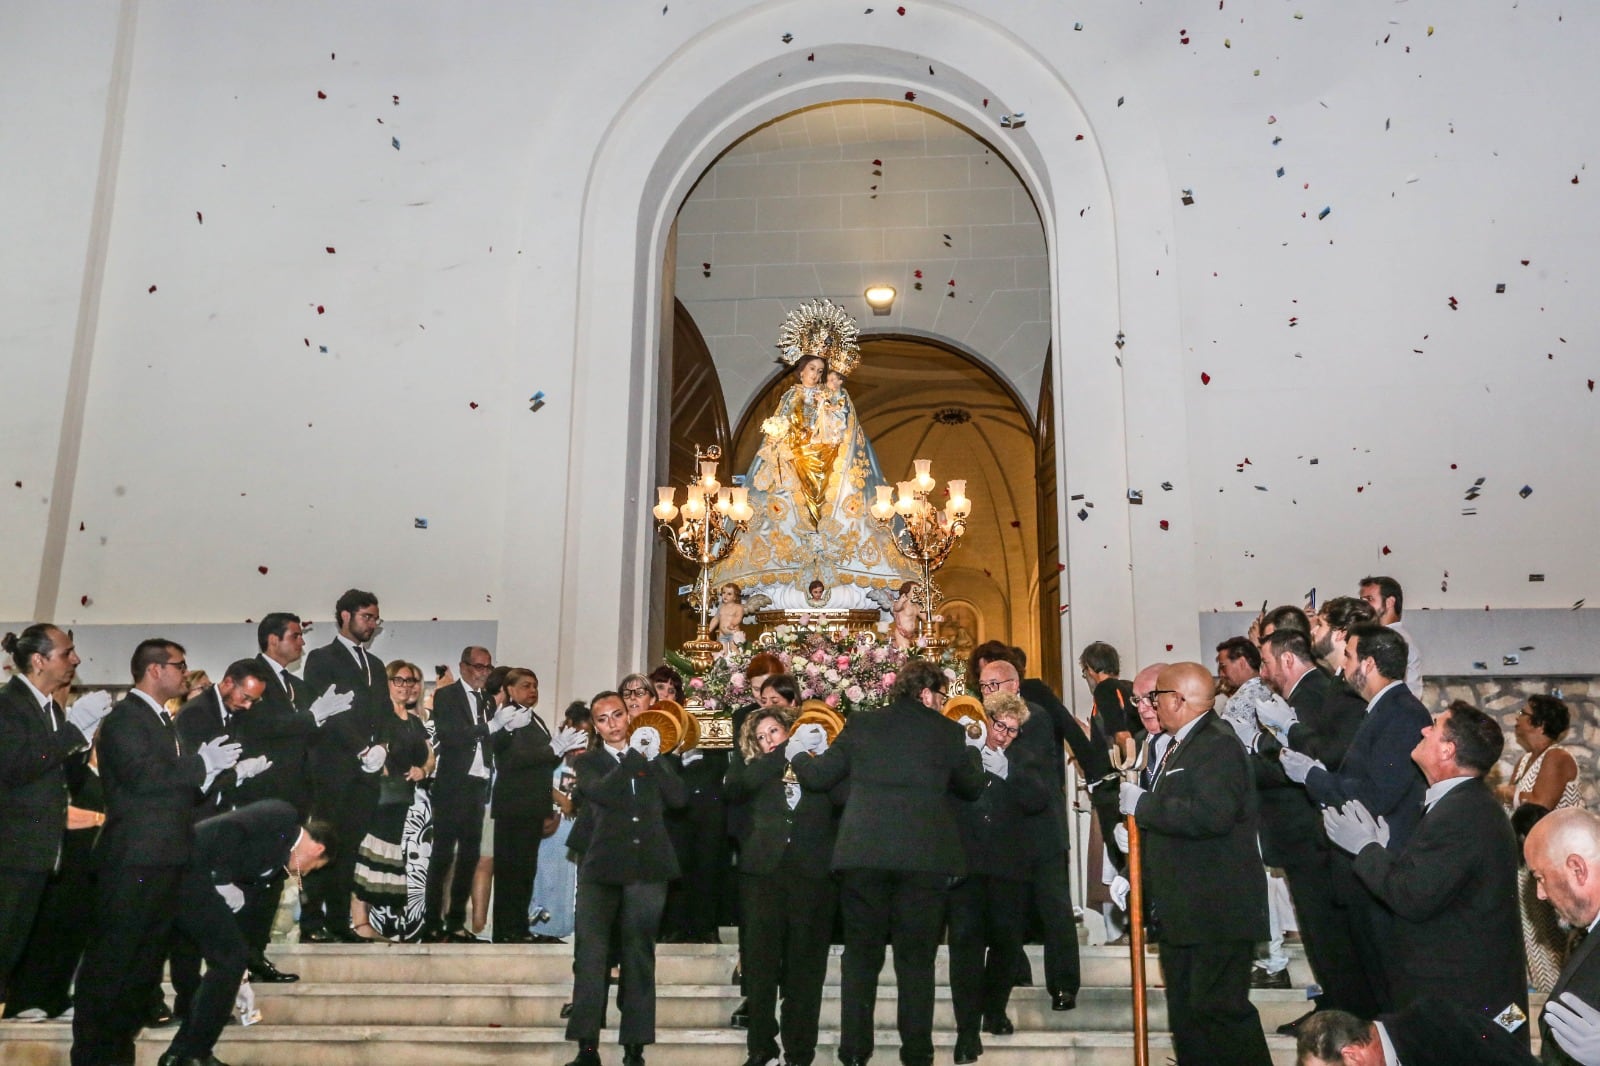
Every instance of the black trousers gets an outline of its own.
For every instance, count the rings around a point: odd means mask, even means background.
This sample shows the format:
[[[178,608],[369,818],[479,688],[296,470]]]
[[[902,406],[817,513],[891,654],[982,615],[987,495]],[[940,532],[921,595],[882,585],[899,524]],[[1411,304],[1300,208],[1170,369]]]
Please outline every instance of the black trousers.
[[[605,884],[579,879],[574,940],[574,990],[565,1038],[579,1043],[580,1047],[596,1045],[604,1020],[614,933],[620,950],[619,1008],[621,1012],[620,1041],[624,1044],[646,1044],[655,1042],[656,991],[655,986],[655,946],[666,896],[665,882],[641,882],[624,885]],[[497,840],[495,861],[498,868],[500,856]]]
[[[205,874],[191,870],[185,872],[179,889],[176,931],[185,947],[204,959],[206,972],[196,988],[187,998],[179,1029],[168,1050],[182,1058],[205,1059],[210,1056],[233,1007],[250,954],[243,929]],[[174,948],[174,978],[175,984],[178,948]],[[186,998],[180,992],[179,1003]]]
[[[913,1066],[933,1061],[934,965],[944,918],[948,879],[947,875],[894,870],[852,869],[841,872],[840,906],[843,914],[845,943],[842,963],[840,1056],[870,1057],[874,1048],[874,1018],[878,980],[884,961],[886,941],[892,944],[898,992],[897,1028],[901,1039],[901,1062]]]
[[[466,906],[480,853],[484,814],[488,792],[488,781],[468,776],[464,781],[436,782],[432,791],[434,841],[427,877],[424,922],[426,928],[460,929],[465,925]]]
[[[740,875],[742,926],[742,974],[747,989],[749,1020],[747,1051],[767,1061],[778,1056],[778,1038],[781,1031],[783,1059],[791,1066],[807,1066],[815,1056],[821,1005],[837,894],[832,878],[818,875],[817,864],[790,863],[787,859],[772,875]],[[781,1027],[776,1009],[780,988],[782,993]]]
[[[350,909],[356,863],[361,843],[369,829],[378,804],[378,788],[376,780],[356,782],[336,796],[319,799],[317,807],[321,816],[333,823],[341,844],[333,860],[326,865],[304,875],[301,921],[302,934],[325,928],[340,930],[350,926]]]
[[[1268,1066],[1272,1063],[1258,1013],[1249,998],[1250,971],[1253,964],[1254,943],[1241,941],[1178,946],[1162,941],[1159,956],[1166,983],[1168,1018],[1178,1066]]]
[[[1005,1015],[1016,976],[1015,956],[1022,949],[1029,883],[973,874],[950,890],[948,905],[950,984],[958,1034],[977,1036],[983,1018],[996,1018]]]
[[[91,936],[77,978],[71,1066],[102,1066],[109,1063],[132,1063],[135,1058],[134,1040],[153,996],[159,993],[162,964],[168,951],[183,867],[122,865],[103,868],[99,873],[96,909],[97,928]]]
[[[4,998],[6,1016],[11,1017],[26,1009],[39,1008],[54,1018],[72,1005],[71,985],[88,939],[94,909],[95,880],[86,862],[80,865],[64,865],[61,871],[49,879],[40,902],[32,933],[20,960],[11,972],[11,978],[0,991]]]
[[[1282,866],[1288,885],[1305,951],[1315,977],[1323,992],[1317,1000],[1318,1009],[1339,1009],[1363,1018],[1374,1018],[1381,1010],[1372,985],[1364,971],[1350,924],[1351,910],[1338,906],[1335,900],[1329,856],[1326,852],[1310,851],[1286,857]]]
[[[494,819],[493,920],[494,938],[525,937],[529,932],[529,913],[542,835],[543,818],[497,813]],[[470,889],[470,874],[475,868],[475,863],[465,866],[469,876],[468,885]]]
[[[725,806],[720,796],[690,795],[684,808],[668,812],[665,821],[681,871],[680,878],[671,882],[663,921],[662,940],[666,942],[711,942],[717,935],[729,861]]]
[[[1076,995],[1081,985],[1081,966],[1076,925],[1068,875],[1069,854],[1063,853],[1035,864],[1031,890],[1034,913],[1038,921],[1043,944],[1047,989],[1051,994],[1068,993]]]
[[[286,879],[279,877],[268,882],[244,887],[245,905],[235,918],[254,959],[263,954],[270,940],[273,923],[278,911]]]
[[[9,1000],[8,989],[10,976],[21,959],[29,941],[50,875],[48,871],[30,871],[0,868],[0,1000]]]

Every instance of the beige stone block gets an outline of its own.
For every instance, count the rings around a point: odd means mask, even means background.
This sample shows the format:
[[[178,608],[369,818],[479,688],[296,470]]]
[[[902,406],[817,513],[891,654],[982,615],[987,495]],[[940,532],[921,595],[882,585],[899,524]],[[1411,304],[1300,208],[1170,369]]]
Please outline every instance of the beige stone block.
[[[954,250],[944,246],[942,232],[922,226],[883,230],[883,256],[889,259],[905,260],[926,271],[942,271],[941,263],[954,261]],[[964,231],[959,231],[951,237],[965,236]]]
[[[884,241],[885,231],[876,229],[838,229],[797,233],[795,258],[799,262],[826,263],[853,262],[884,257]]]
[[[873,168],[870,164],[857,161],[844,162],[827,161],[803,163],[795,167],[796,183],[796,195],[809,196],[867,193],[873,184],[881,184],[880,179],[871,175]]]
[[[680,240],[685,236],[729,232],[748,232],[757,229],[757,200],[752,198],[734,199],[701,199],[693,197],[685,203],[678,216]]]
[[[894,228],[927,225],[927,194],[919,192],[895,194],[881,193],[875,200],[866,194],[847,196],[842,199],[841,225],[845,228]]]
[[[972,226],[966,251],[970,254],[983,257],[1036,258],[1043,260],[1045,253],[1045,244],[1043,231],[1038,224],[1026,224],[1009,223],[998,225]]]
[[[969,171],[970,158],[963,156],[932,156],[918,160],[913,164],[897,165],[885,172],[885,188],[892,192],[923,190],[964,190],[970,188]]]
[[[747,265],[714,265],[710,277],[704,277],[699,263],[684,265],[675,273],[676,297],[688,305],[698,301],[747,299],[754,296],[754,271]]]
[[[714,196],[719,199],[796,195],[797,173],[793,166],[770,166],[759,163],[731,166],[724,163],[717,164],[714,170]],[[700,197],[698,188],[691,199]]]
[[[1005,189],[967,189],[969,190],[929,192],[927,196],[927,221],[929,225],[944,227],[955,225],[1011,224],[1014,217],[1012,202],[1013,193]]]
[[[720,234],[715,237],[713,267],[741,264],[767,264],[793,262],[795,258],[795,235],[791,233],[765,233],[758,232],[747,234]]]
[[[757,229],[764,232],[791,231],[837,230],[840,226],[840,196],[797,196],[793,197],[764,197],[757,200]]]
[[[811,298],[818,293],[819,286],[815,267],[811,264],[786,264],[782,265],[758,265],[755,269],[755,293],[758,298],[799,301]]]
[[[1005,160],[996,154],[989,152],[981,155],[969,156],[969,186],[975,188],[992,188],[1021,189],[1023,186],[1020,178]]]

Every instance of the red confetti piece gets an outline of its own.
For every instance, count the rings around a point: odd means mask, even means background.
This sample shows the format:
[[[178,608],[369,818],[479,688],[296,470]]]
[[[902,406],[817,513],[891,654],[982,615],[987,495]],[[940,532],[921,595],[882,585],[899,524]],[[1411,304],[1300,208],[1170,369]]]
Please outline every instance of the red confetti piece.
[[[1450,463],[1450,469],[1454,470],[1458,469],[1457,463]]]
[[[321,315],[325,313],[325,309],[323,305],[316,305],[316,314]]]
[[[89,605],[91,601],[89,595],[83,595],[80,599],[80,604],[85,607]]]
[[[904,98],[908,101],[914,101],[916,98],[916,93],[913,91],[906,91]]]
[[[1595,389],[1595,379],[1588,379],[1587,383],[1588,391],[1593,392]]]
[[[1012,528],[1021,529],[1021,522],[1018,520],[1012,520],[1010,524]]]
[[[326,246],[324,251],[328,254],[336,254],[336,248],[333,246]]]
[[[983,108],[987,108],[989,104],[989,98],[983,98],[982,103]]]
[[[1209,373],[1202,371],[1200,378],[1203,385],[1208,385],[1211,380]]]
[[[1080,133],[1075,136],[1075,141],[1082,141],[1085,139],[1083,134]]]
[[[80,521],[79,532],[85,531],[85,526],[84,522]]]
[[[1524,260],[1520,260],[1521,265],[1526,266],[1530,265],[1530,260],[1526,259],[1522,259]]]
[[[1386,545],[1381,548],[1381,554],[1385,556],[1391,554],[1391,549]]]
[[[1451,296],[1447,302],[1451,310],[1458,310],[1458,302],[1455,297]]]
[[[953,288],[957,285],[955,279],[950,279],[948,282],[948,286]]]
[[[196,211],[196,216],[198,224],[203,224],[203,215],[201,211]]]
[[[815,52],[808,54],[807,61],[810,62],[814,62],[815,58]]]
[[[1159,528],[1164,531],[1167,531],[1169,528],[1169,521],[1164,519],[1159,521]]]
[[[398,106],[400,102],[400,97],[397,95],[392,95],[392,99],[394,106]]]
[[[897,14],[903,17],[906,13],[906,10],[904,6],[897,7]]]
[[[913,272],[915,278],[920,279],[924,276],[922,270],[918,269]]]
[[[152,294],[157,291],[157,286],[153,284],[149,286],[147,291]]]
[[[1165,645],[1165,651],[1169,652],[1173,651],[1174,645],[1170,643]]]
[[[1580,183],[1579,176],[1575,174],[1571,180],[1571,184],[1576,185]]]
[[[881,159],[874,159],[871,164],[876,167],[880,167],[883,165]]]
[[[18,480],[13,483],[17,489],[21,489],[23,486],[23,481]]]
[[[318,90],[316,95],[319,100],[325,100],[327,97],[325,91]]]
[[[1058,572],[1064,572],[1066,568],[1064,563],[1058,562]]]
[[[1244,607],[1243,601],[1235,600],[1235,606],[1240,608]]]
[[[258,567],[258,572],[263,575],[266,575],[269,571],[269,567],[262,565]]]
[[[309,348],[310,346],[309,338],[303,338],[304,345]]]
[[[475,402],[469,402],[469,407],[475,411],[479,405]]]

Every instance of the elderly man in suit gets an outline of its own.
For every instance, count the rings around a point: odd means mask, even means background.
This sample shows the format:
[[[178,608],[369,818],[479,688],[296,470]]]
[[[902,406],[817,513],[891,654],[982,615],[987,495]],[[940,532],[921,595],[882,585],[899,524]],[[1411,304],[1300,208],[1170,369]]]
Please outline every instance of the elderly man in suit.
[[[41,623],[27,627],[20,635],[7,633],[2,646],[10,654],[17,673],[0,691],[0,1002],[6,998],[6,981],[24,952],[47,882],[60,857],[67,827],[68,766],[82,763],[102,719],[111,711],[112,698],[104,691],[84,696],[65,713],[52,696],[72,682],[79,662],[71,635],[52,625]]]
[[[1576,807],[1554,810],[1533,827],[1524,844],[1524,856],[1538,887],[1538,897],[1548,900],[1564,923],[1588,934],[1569,954],[1540,1017],[1541,1045],[1540,1060],[1553,1066],[1600,1066],[1600,939],[1593,932],[1600,919],[1600,815]]]
[[[302,828],[295,807],[282,800],[265,800],[203,820],[196,827],[192,852],[180,882],[176,929],[194,943],[206,962],[206,972],[167,1051],[160,1057],[158,1066],[223,1066],[212,1053],[235,1001],[251,950],[237,916],[251,888],[267,882],[282,881],[289,873],[297,878],[324,865],[332,838],[329,824],[312,821]]]
[[[898,990],[898,1028],[902,1043],[900,1057],[904,1066],[928,1066],[933,1060],[934,967],[949,879],[967,873],[951,799],[970,801],[982,794],[985,778],[978,752],[961,727],[938,713],[947,698],[945,673],[932,663],[915,658],[899,673],[888,707],[851,717],[831,747],[813,758],[796,760],[794,767],[801,786],[825,792],[848,780],[849,790],[834,851],[833,868],[839,873],[845,942],[841,994],[842,1029],[838,1056],[843,1066],[862,1066],[872,1055],[877,983],[888,941],[893,944]]]
[[[655,728],[643,725],[630,735],[627,710],[620,695],[609,691],[597,694],[589,704],[599,743],[576,759],[576,798],[590,818],[591,831],[580,863],[576,915],[573,1000],[566,1035],[580,1047],[572,1066],[600,1066],[598,1042],[605,1012],[608,962],[614,929],[620,949],[621,977],[619,1003],[625,1066],[644,1066],[644,1046],[655,1040],[655,942],[666,897],[667,883],[680,872],[664,820],[666,810],[684,805],[684,787],[668,763],[660,757],[661,738]],[[549,772],[543,780],[548,793]]]
[[[1289,746],[1280,751],[1280,764],[1290,780],[1304,785],[1311,798],[1321,807],[1338,807],[1355,798],[1374,816],[1387,819],[1392,847],[1403,847],[1421,815],[1425,781],[1410,757],[1422,729],[1431,723],[1431,715],[1403,683],[1407,652],[1404,637],[1388,628],[1369,624],[1352,626],[1347,632],[1344,650],[1344,679],[1367,703],[1366,715],[1337,767],[1293,746],[1301,735],[1289,723]],[[1392,969],[1392,915],[1357,881],[1351,864],[1342,852],[1335,852],[1331,861],[1336,905],[1349,909],[1348,926],[1355,939],[1355,947],[1379,1010],[1391,1009],[1395,1003],[1387,976]]]
[[[1255,792],[1245,752],[1233,730],[1211,711],[1215,682],[1200,663],[1186,662],[1162,669],[1151,693],[1161,730],[1170,737],[1148,789],[1126,781],[1117,794],[1118,809],[1133,817],[1142,834],[1146,895],[1161,920],[1160,958],[1167,985],[1168,1016],[1179,1066],[1227,1063],[1237,1066],[1267,1066],[1271,1061],[1256,1009],[1248,997],[1254,945],[1267,935],[1266,883],[1258,851]]]
[[[427,876],[423,940],[477,943],[477,938],[465,930],[466,905],[480,854],[485,813],[494,764],[493,735],[506,725],[503,717],[496,722],[494,705],[482,689],[494,663],[488,650],[480,646],[467,646],[462,652],[458,663],[460,680],[435,689],[432,716],[438,760],[431,792],[434,826],[434,844]]]
[[[376,636],[381,620],[376,595],[352,588],[340,596],[334,609],[338,632],[331,642],[307,654],[304,680],[312,692],[322,692],[332,685],[336,693],[353,698],[349,709],[328,721],[312,751],[313,811],[333,824],[340,839],[349,843],[334,860],[305,879],[300,929],[303,942],[373,944],[353,931],[349,922],[356,856],[377,806],[380,776],[388,752],[379,740],[380,724],[393,715],[384,663],[364,647]]]
[[[140,642],[129,663],[135,686],[113,709],[102,725],[97,759],[107,802],[107,821],[97,848],[99,879],[96,914],[98,925],[91,937],[78,975],[71,1059],[73,1066],[99,1066],[134,1062],[134,1039],[148,1004],[158,988],[178,899],[182,871],[189,859],[199,796],[238,761],[240,748],[222,736],[201,746],[194,754],[180,755],[176,731],[163,704],[184,693],[187,664],[182,645],[159,638]]]
[[[1523,1044],[1490,1018],[1446,1000],[1426,998],[1395,1014],[1382,1015],[1368,1023],[1345,1011],[1331,1009],[1311,1015],[1297,1031],[1297,1066],[1532,1066],[1536,1061]]]

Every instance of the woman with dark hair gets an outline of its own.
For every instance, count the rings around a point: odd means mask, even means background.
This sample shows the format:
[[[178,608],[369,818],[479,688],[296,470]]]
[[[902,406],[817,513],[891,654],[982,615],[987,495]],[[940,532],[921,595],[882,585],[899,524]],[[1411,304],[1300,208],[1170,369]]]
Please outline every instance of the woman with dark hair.
[[[684,701],[684,681],[678,671],[669,665],[663,664],[650,671],[649,678],[655,690],[656,700],[671,700],[681,705]]]
[[[1551,810],[1582,805],[1577,779],[1577,765],[1572,755],[1557,743],[1570,726],[1570,713],[1565,703],[1549,695],[1532,695],[1515,720],[1514,732],[1517,742],[1525,751],[1510,777],[1507,811],[1514,812],[1528,804]],[[1560,973],[1569,945],[1569,935],[1561,929],[1556,913],[1548,901],[1539,898],[1532,873],[1524,867],[1520,872],[1521,921],[1531,987],[1542,992],[1549,992]]]

